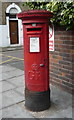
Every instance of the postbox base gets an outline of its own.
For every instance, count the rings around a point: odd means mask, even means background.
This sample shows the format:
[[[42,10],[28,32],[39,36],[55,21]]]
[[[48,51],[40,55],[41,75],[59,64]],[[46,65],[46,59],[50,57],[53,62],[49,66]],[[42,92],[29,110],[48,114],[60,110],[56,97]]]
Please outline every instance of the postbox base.
[[[40,92],[32,92],[26,89],[25,90],[25,105],[29,110],[34,111],[42,111],[48,109],[50,106],[50,88],[48,91]]]

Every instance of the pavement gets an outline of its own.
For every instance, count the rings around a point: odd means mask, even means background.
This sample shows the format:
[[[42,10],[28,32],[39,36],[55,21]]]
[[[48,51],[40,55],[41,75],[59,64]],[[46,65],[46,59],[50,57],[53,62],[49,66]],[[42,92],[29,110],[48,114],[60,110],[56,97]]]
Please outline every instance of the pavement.
[[[0,52],[4,52],[8,51],[19,50],[23,49],[23,45],[19,46],[20,45],[16,46],[12,46],[4,47],[0,47]]]
[[[53,118],[53,120],[57,119],[61,120],[61,119],[65,120],[69,119],[70,120],[72,119],[72,95],[69,93],[58,88],[59,87],[52,86],[50,83],[51,95],[51,105],[49,109],[39,112],[33,112],[29,110],[25,107],[25,98],[24,94],[25,82],[23,64],[23,59],[21,55],[22,51],[19,50],[15,51],[17,50],[8,52],[8,51],[0,53],[0,57],[0,59],[2,55],[3,57],[1,62],[1,58],[0,60],[0,103],[3,103],[1,104],[0,105],[0,119],[3,118],[31,118],[35,120],[42,120],[41,118],[44,118],[43,120],[46,118],[48,118],[52,120],[51,118]],[[18,56],[19,57],[16,57],[16,53],[19,53]],[[8,57],[6,57],[10,55],[12,56]],[[18,66],[17,64],[18,62]]]

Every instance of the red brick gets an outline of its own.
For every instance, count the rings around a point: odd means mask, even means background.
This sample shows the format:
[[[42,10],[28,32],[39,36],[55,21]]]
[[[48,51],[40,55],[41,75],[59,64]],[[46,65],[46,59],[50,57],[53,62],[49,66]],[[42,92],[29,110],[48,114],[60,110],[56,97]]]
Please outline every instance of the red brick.
[[[49,57],[50,65],[49,63],[50,69],[50,80],[52,84],[60,86],[60,88],[65,90],[70,91],[72,90],[74,85],[74,81],[72,80],[74,77],[73,70],[74,68],[72,67],[73,65],[74,55],[74,51],[73,47],[74,49],[73,43],[74,45],[74,31],[65,31],[63,28],[59,29],[61,28],[56,28],[54,34],[55,34],[54,36],[55,40],[55,44],[54,49],[55,47],[55,51],[51,52],[53,51],[49,52],[50,56]]]

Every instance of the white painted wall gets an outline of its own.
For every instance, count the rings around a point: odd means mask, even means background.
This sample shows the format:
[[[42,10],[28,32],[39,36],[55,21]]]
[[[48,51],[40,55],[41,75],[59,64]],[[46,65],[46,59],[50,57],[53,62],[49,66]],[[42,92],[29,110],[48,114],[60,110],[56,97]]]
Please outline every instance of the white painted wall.
[[[12,46],[11,44],[10,43],[9,39],[10,37],[8,35],[8,26],[6,25],[0,25],[0,47],[5,47]],[[20,35],[18,32],[19,36],[19,44],[17,45],[16,44],[14,45],[13,46],[18,46],[23,45],[23,33],[22,26],[18,25],[20,26],[19,29]],[[21,22],[21,21],[20,20],[20,22]],[[21,32],[20,33],[20,31],[21,31]]]
[[[8,34],[7,31],[7,25],[0,25],[0,47],[4,47],[9,46],[7,34]]]
[[[23,45],[23,31],[22,20],[19,19],[18,22],[18,31],[19,41],[19,45]]]

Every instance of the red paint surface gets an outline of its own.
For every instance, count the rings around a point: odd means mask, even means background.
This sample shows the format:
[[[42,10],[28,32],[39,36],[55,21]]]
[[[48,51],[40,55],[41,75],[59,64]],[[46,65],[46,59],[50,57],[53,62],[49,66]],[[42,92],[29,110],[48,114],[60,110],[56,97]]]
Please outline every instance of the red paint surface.
[[[43,12],[38,10],[39,11],[33,11],[25,12],[18,14],[18,17],[22,19],[23,23],[24,42],[24,62],[25,66],[24,64],[25,69],[24,67],[25,73],[25,80],[26,88],[31,91],[36,91],[38,92],[43,91],[47,91],[49,88],[49,29],[48,22],[49,18],[53,15],[50,12],[44,11]],[[40,52],[30,52],[30,37],[39,37],[39,40]],[[36,23],[36,26],[32,26],[32,23]]]

